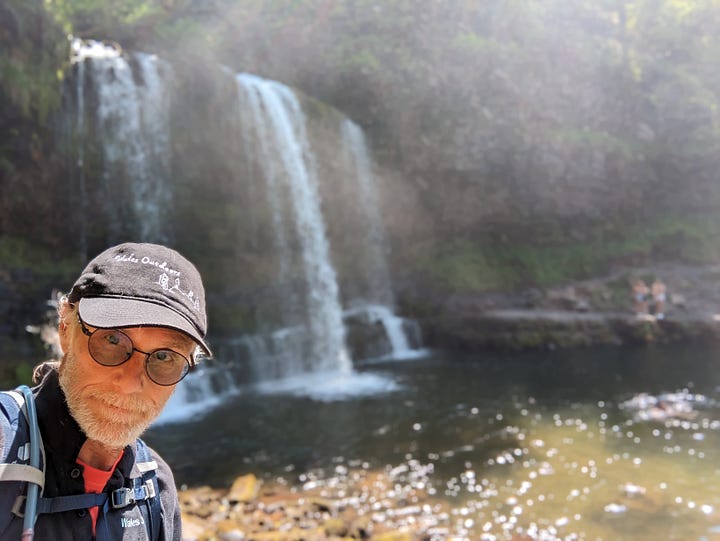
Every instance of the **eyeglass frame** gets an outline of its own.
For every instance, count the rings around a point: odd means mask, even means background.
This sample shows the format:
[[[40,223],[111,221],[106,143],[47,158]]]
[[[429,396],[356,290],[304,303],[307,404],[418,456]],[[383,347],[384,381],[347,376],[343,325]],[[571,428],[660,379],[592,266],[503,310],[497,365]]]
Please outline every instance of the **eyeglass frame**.
[[[148,353],[136,348],[132,338],[119,328],[112,328],[108,329],[102,328],[97,328],[92,331],[88,329],[80,316],[78,311],[77,316],[80,327],[84,335],[88,336],[88,352],[93,361],[102,366],[110,368],[117,367],[123,365],[133,357],[134,351],[145,355],[144,366],[145,372],[148,377],[154,384],[165,387],[176,385],[186,377],[190,372],[194,370],[196,363],[193,358],[192,361],[186,356],[170,348],[158,348]],[[126,336],[130,342],[132,348],[132,352],[126,359],[119,363],[114,365],[106,365],[97,360],[90,350],[89,345],[90,338],[99,330],[114,330]],[[188,370],[175,382],[166,384],[155,381],[148,371],[148,361],[151,355],[159,351],[164,351],[164,350],[173,352],[183,358],[188,366]]]

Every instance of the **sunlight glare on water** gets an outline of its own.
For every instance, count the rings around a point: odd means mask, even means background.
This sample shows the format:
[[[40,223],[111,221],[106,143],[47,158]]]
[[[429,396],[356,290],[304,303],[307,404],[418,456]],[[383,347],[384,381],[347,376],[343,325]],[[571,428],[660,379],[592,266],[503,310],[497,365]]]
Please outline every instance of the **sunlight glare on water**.
[[[520,408],[517,424],[501,426],[497,438],[505,442],[480,464],[468,460],[466,472],[447,482],[444,495],[463,501],[456,518],[472,539],[511,539],[512,535],[527,534],[532,539],[700,539],[720,523],[717,507],[720,497],[717,466],[718,422],[701,416],[693,421],[667,420],[663,423],[640,423],[618,416],[616,406],[600,403],[595,405],[574,404],[566,411],[546,412],[530,404]],[[464,446],[465,452],[470,452],[471,444]]]
[[[148,438],[172,465],[179,483],[227,485],[234,477],[251,471],[269,480],[277,479],[300,490],[324,489],[355,494],[354,505],[370,514],[378,506],[377,521],[389,516],[425,526],[432,539],[534,541],[541,540],[666,541],[683,540],[711,541],[720,539],[720,410],[717,403],[720,379],[715,366],[715,351],[669,347],[654,349],[617,349],[487,356],[469,359],[438,355],[417,361],[374,364],[347,374],[323,374],[290,380],[267,388],[245,388],[199,420],[153,428]],[[366,491],[370,479],[388,478],[380,495]],[[208,459],[199,472],[196,457],[204,453]]]

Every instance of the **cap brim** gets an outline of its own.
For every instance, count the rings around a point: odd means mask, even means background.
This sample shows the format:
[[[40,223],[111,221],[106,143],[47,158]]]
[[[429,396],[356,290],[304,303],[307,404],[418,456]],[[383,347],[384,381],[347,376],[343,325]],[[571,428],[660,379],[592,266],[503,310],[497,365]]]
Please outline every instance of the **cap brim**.
[[[81,319],[93,327],[104,328],[118,328],[144,326],[153,326],[171,328],[187,334],[201,347],[208,356],[212,356],[211,350],[194,325],[181,315],[174,311],[162,305],[142,300],[122,297],[84,297],[79,302],[79,311]]]

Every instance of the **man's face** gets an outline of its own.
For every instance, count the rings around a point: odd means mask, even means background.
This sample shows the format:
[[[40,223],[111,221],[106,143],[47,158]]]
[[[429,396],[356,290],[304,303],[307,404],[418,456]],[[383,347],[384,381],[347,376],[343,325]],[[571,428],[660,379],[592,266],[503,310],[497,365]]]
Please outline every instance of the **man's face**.
[[[145,355],[136,351],[127,362],[119,366],[109,367],[98,364],[88,353],[88,339],[78,328],[59,370],[60,384],[64,392],[71,413],[88,437],[110,447],[121,448],[133,443],[159,414],[174,390],[175,386],[161,386],[150,380],[145,371]],[[190,339],[178,332],[167,329],[154,327],[122,329],[128,335],[137,349],[148,352],[163,348],[172,349],[190,357],[194,345]]]

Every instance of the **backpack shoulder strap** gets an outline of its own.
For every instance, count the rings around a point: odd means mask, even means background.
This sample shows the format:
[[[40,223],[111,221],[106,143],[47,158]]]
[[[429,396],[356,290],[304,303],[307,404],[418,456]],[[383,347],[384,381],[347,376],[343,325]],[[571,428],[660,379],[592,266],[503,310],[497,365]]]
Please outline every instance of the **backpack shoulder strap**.
[[[41,489],[44,488],[44,473],[42,470],[29,465],[12,463],[4,463],[0,465],[0,481],[16,481],[31,482],[41,487]]]
[[[147,496],[145,501],[146,505],[141,509],[146,518],[146,526],[151,540],[157,540],[162,539],[162,512],[157,475],[158,465],[156,461],[153,457],[148,446],[139,438],[136,444],[136,461],[132,471],[134,491],[144,492]]]
[[[4,391],[4,394],[9,395],[16,403],[20,409],[22,409],[24,405],[25,401],[24,396],[23,394],[19,392],[14,390],[9,390],[11,391]]]
[[[42,469],[36,468],[27,464],[29,458],[30,432],[28,426],[28,419],[24,395],[17,391],[5,391],[0,393],[0,400],[7,410],[14,406],[13,411],[18,417],[16,439],[13,446],[17,447],[16,458],[13,462],[0,463],[0,481],[16,481],[31,482],[40,486],[41,492],[44,487],[45,474],[44,470],[45,458],[44,447],[41,439],[39,443],[41,454]],[[11,460],[12,449],[6,449],[7,456],[6,460]],[[24,423],[20,423],[19,412],[23,412]]]

